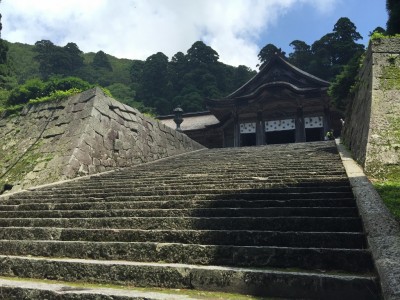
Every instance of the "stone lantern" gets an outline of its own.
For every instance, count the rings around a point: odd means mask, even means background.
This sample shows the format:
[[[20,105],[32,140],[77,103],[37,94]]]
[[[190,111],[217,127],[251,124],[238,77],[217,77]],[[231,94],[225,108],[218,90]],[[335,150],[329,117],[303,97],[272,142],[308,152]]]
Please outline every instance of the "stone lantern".
[[[182,131],[180,127],[180,125],[183,121],[183,116],[182,118],[183,112],[183,110],[178,106],[173,110],[175,117],[174,115],[174,119],[173,119],[176,124],[176,130],[181,132]]]

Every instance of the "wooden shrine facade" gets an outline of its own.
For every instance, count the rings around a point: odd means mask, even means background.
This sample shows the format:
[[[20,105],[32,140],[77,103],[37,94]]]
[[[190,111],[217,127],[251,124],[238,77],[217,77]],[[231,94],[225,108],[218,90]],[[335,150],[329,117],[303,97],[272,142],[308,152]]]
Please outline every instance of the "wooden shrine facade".
[[[329,83],[301,70],[290,64],[283,58],[276,55],[250,80],[236,91],[222,99],[206,99],[205,103],[209,111],[207,119],[213,117],[213,121],[209,124],[202,123],[201,127],[192,126],[201,117],[194,114],[183,118],[182,129],[188,136],[208,147],[234,147],[284,143],[315,141],[323,140],[326,133],[331,127],[330,99],[327,94]],[[202,117],[205,121],[206,113],[202,112]],[[185,121],[187,125],[185,130]]]

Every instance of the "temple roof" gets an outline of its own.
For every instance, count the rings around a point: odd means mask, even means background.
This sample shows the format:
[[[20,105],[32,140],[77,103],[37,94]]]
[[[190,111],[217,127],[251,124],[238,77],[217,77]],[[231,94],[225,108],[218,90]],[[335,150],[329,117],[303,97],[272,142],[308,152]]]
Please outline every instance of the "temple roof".
[[[224,98],[230,98],[242,96],[252,90],[256,87],[263,84],[268,83],[272,84],[276,82],[285,82],[290,83],[300,89],[303,88],[321,88],[329,86],[329,82],[326,81],[308,73],[292,65],[279,55],[275,55],[257,74],[241,87]]]
[[[287,101],[291,99],[298,102],[298,99],[312,99],[314,100],[320,98],[322,102],[327,100],[327,90],[329,86],[328,82],[306,72],[301,70],[288,62],[279,55],[275,55],[257,74],[237,90],[223,98],[219,99],[206,99],[205,102],[209,109],[213,113],[220,119],[225,115],[224,111],[234,107],[246,106],[254,102],[267,101],[272,102]]]

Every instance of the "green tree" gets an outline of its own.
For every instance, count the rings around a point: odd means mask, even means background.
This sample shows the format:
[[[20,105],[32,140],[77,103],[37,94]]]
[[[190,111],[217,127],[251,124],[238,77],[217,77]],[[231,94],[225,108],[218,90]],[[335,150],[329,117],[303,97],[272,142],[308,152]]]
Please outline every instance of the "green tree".
[[[10,78],[10,70],[8,66],[6,65],[7,61],[7,56],[9,48],[6,42],[2,39],[1,38],[2,23],[1,20],[2,16],[0,13],[0,88],[7,88],[11,85],[10,82],[12,82],[12,78]]]
[[[35,57],[39,64],[39,70],[42,78],[48,78],[51,74],[55,74],[57,70],[56,70],[55,66],[56,62],[56,57],[57,47],[49,40],[42,40],[35,43],[35,47],[34,50],[37,54]]]
[[[370,32],[369,33],[370,38],[374,33],[378,33],[386,35],[387,33],[385,29],[379,26],[377,27],[372,31]]]
[[[356,79],[358,75],[360,64],[360,60],[364,51],[364,46],[355,42],[363,37],[357,32],[356,27],[348,18],[340,18],[334,27],[332,49],[331,53],[332,61],[331,75],[335,76],[335,77],[328,91],[332,99],[334,106],[339,110],[344,111],[353,95],[354,89],[357,83]]]
[[[83,66],[83,59],[81,56],[81,51],[75,43],[69,43],[65,46],[61,47],[54,45],[51,41],[47,40],[42,40],[35,43],[34,51],[38,54],[34,57],[39,63],[39,70],[41,74],[42,78],[46,79],[53,75],[65,75],[63,76],[71,75],[79,68]]]
[[[63,66],[62,65],[63,68],[68,70],[70,75],[75,70],[83,66],[83,57],[81,56],[82,52],[77,45],[77,44],[70,42],[71,43],[67,43],[64,47],[61,48],[65,51],[61,51],[61,53],[64,52],[65,54],[66,60]]]
[[[49,79],[45,84],[43,91],[44,96],[47,96],[54,92],[58,90],[62,91],[66,91],[75,88],[83,91],[89,89],[93,87],[93,85],[88,82],[83,80],[83,79],[76,77],[68,76],[70,77],[63,77],[65,78],[55,76],[50,78]]]
[[[334,106],[341,111],[345,111],[348,104],[353,97],[355,88],[357,83],[357,78],[360,68],[362,55],[358,54],[353,57],[350,62],[346,65],[341,73],[337,75],[331,84],[329,88],[328,93],[332,100]]]
[[[9,48],[8,47],[4,40],[0,39],[0,64],[5,64],[7,61],[7,53]]]
[[[262,48],[259,53],[258,56],[260,63],[259,67],[260,69],[275,55],[279,55],[283,57],[285,57],[285,53],[286,54],[281,48],[277,48],[275,45],[271,44],[268,44]]]
[[[143,66],[143,72],[141,76],[141,83],[140,88],[138,91],[138,97],[146,106],[155,107],[159,111],[156,106],[156,102],[160,104],[161,103],[165,103],[167,102],[160,99],[168,99],[169,89],[168,82],[169,84],[168,69],[168,57],[161,52],[157,53],[147,58]]]
[[[13,89],[10,94],[6,102],[7,105],[14,105],[28,103],[30,100],[42,97],[48,96],[57,91],[66,91],[74,88],[78,90],[86,90],[93,87],[93,85],[79,78],[75,77],[68,77],[64,78],[56,77],[52,77],[47,81],[42,81],[41,79],[35,78],[27,80],[25,83]]]
[[[192,45],[190,49],[188,49],[186,57],[190,65],[200,65],[202,64],[207,65],[216,63],[218,61],[219,57],[218,53],[209,46],[207,46],[204,42],[200,41],[197,41]]]
[[[399,34],[400,32],[400,2],[397,0],[387,0],[386,2],[386,6],[388,13],[387,29],[387,33],[390,35]]]
[[[312,58],[311,46],[304,42],[305,41],[297,40],[293,40],[289,45],[293,48],[293,52],[289,54],[288,58],[289,62],[301,69],[308,72],[310,61]]]
[[[110,62],[107,55],[102,51],[98,51],[95,55],[93,59],[92,65],[96,68],[102,68],[108,71],[112,71],[113,70]]]
[[[210,47],[201,42],[197,42],[186,52],[177,52],[169,62],[167,57],[161,53],[157,53],[145,61],[137,60],[119,59],[104,53],[90,53],[82,54],[77,46],[72,43],[64,47],[55,46],[51,41],[37,41],[35,46],[18,43],[8,43],[11,50],[8,60],[12,59],[12,66],[16,73],[15,81],[7,83],[11,90],[16,84],[18,79],[22,86],[28,79],[41,78],[45,81],[48,90],[58,89],[62,79],[70,76],[78,77],[92,85],[96,84],[108,87],[117,99],[146,112],[150,112],[155,114],[168,113],[178,104],[184,103],[185,111],[192,111],[203,110],[203,98],[208,97],[215,98],[227,95],[254,76],[254,72],[245,66],[235,67],[224,64],[218,61],[218,53]],[[61,66],[72,61],[74,67],[63,69]],[[109,70],[103,59],[105,55],[113,69]],[[9,93],[2,93],[0,97],[6,98]],[[70,55],[78,57],[76,61],[70,59]]]
[[[184,53],[180,52],[177,52],[171,59],[170,63],[169,64],[169,73],[173,88],[173,92],[174,94],[178,94],[182,89],[184,85],[184,81],[183,80],[184,76],[189,70],[188,60]]]
[[[357,33],[357,29],[354,23],[353,23],[347,18],[340,18],[335,25],[333,31],[333,36],[334,40],[333,47],[333,64],[345,65],[358,53],[364,51],[364,46],[355,42],[363,38],[358,31]]]
[[[7,59],[7,54],[8,48],[5,42],[1,38],[2,25],[1,18],[2,20],[2,16],[0,13],[0,64],[5,64]],[[0,4],[1,2],[1,0],[0,0]]]
[[[134,100],[136,92],[133,90],[128,86],[122,83],[115,83],[113,84],[107,87],[107,88],[116,99],[126,104],[133,106],[135,101]]]
[[[24,84],[19,86],[11,91],[11,93],[8,98],[6,104],[10,106],[15,105],[27,103],[30,99],[34,99],[40,97],[45,96],[44,92],[45,88],[45,84],[41,79],[36,78],[34,79],[27,80]]]
[[[143,70],[145,62],[140,60],[134,60],[132,63],[129,71],[130,77],[132,84],[134,90],[137,90],[140,85],[142,81],[143,75]]]
[[[335,24],[332,32],[325,35],[320,39],[314,42],[311,47],[312,54],[312,58],[310,61],[309,72],[326,80],[331,80],[342,71],[344,66],[355,56],[364,51],[364,46],[355,42],[363,37],[358,33],[355,25],[347,18],[340,18]]]

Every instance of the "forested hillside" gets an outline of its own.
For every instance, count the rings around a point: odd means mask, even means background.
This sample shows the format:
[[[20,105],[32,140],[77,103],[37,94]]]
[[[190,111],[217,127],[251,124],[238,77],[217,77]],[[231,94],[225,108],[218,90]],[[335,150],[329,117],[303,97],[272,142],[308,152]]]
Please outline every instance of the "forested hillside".
[[[96,53],[82,53],[76,44],[70,43],[62,47],[55,45],[50,41],[42,40],[33,45],[6,42],[8,49],[6,65],[7,69],[6,76],[2,77],[1,84],[3,89],[2,100],[3,105],[16,105],[28,101],[25,97],[41,97],[41,89],[46,93],[46,86],[59,82],[63,78],[62,82],[69,82],[68,87],[75,88],[74,82],[81,80],[91,85],[99,85],[108,89],[117,100],[138,108],[143,111],[158,114],[170,114],[176,105],[181,105],[186,112],[204,110],[203,103],[203,97],[222,97],[238,87],[254,76],[255,72],[244,66],[234,67],[218,62],[219,56],[212,48],[199,41],[193,44],[186,54],[179,52],[170,59],[160,52],[150,56],[145,61],[124,59],[117,58],[100,51]],[[33,84],[38,89],[33,93],[22,91],[34,89]],[[84,84],[80,81],[78,88],[86,88]]]
[[[161,115],[170,113],[179,104],[185,112],[201,111],[206,109],[203,105],[203,98],[219,98],[227,95],[238,88],[257,73],[246,66],[233,67],[220,62],[218,53],[202,41],[196,41],[186,52],[179,52],[169,58],[163,52],[158,52],[143,60],[120,59],[100,51],[96,53],[83,53],[75,43],[71,42],[63,46],[58,46],[47,40],[41,40],[32,45],[13,43],[1,40],[0,57],[0,108],[17,108],[32,99],[46,100],[68,95],[98,85],[106,89],[118,100],[145,112]],[[290,45],[294,50],[287,55],[275,45],[269,44],[262,48],[258,56],[261,68],[271,57],[277,53],[299,68],[312,74],[332,82],[330,93],[335,107],[343,112],[346,107],[352,88],[355,84],[361,56],[364,52],[364,45],[357,42],[362,39],[354,23],[343,17],[338,20],[331,31],[310,45],[300,40],[294,40]],[[383,28],[377,28],[376,31],[384,32]]]

